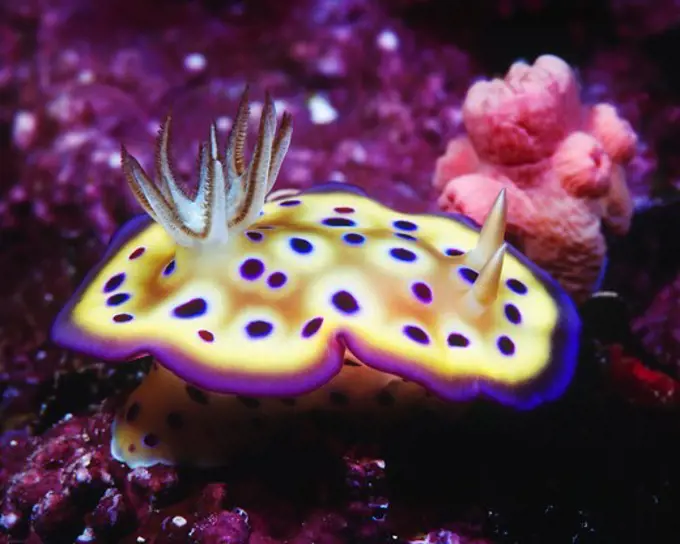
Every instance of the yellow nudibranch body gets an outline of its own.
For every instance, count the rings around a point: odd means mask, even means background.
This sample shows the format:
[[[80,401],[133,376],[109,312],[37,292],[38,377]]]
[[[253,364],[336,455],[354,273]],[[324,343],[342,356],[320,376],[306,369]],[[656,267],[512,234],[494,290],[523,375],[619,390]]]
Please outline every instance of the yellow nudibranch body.
[[[236,445],[252,433],[235,431],[263,417],[322,407],[342,409],[350,404],[381,410],[404,398],[419,399],[429,393],[438,403],[485,397],[520,408],[530,408],[559,396],[570,382],[576,361],[580,324],[573,302],[550,277],[503,241],[506,203],[502,192],[481,230],[465,218],[451,215],[411,215],[389,209],[353,186],[327,183],[292,196],[265,203],[290,140],[290,118],[284,116],[278,134],[271,100],[266,101],[253,160],[247,168],[242,157],[247,115],[244,95],[225,156],[218,154],[214,127],[201,155],[201,176],[196,197],[191,200],[174,182],[167,158],[168,122],[159,137],[158,186],[154,185],[132,157],[123,152],[124,168],[130,185],[148,214],[130,220],[113,239],[108,251],[58,317],[52,330],[55,342],[109,360],[124,360],[150,353],[157,362],[116,419],[112,442],[112,454],[134,467],[157,463],[219,465]],[[349,350],[360,363],[342,365]]]

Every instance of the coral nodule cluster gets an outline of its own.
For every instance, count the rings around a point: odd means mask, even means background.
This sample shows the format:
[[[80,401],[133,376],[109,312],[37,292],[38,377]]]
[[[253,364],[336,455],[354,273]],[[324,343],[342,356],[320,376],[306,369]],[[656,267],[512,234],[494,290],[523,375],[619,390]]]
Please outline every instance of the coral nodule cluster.
[[[566,62],[554,55],[542,55],[531,66],[522,61],[514,63],[504,78],[477,82],[469,89],[462,108],[463,119],[467,134],[450,141],[444,155],[438,160],[433,183],[441,192],[438,203],[443,210],[463,213],[480,223],[499,189],[506,188],[508,201],[508,233],[531,260],[551,273],[580,304],[597,289],[603,275],[607,248],[602,226],[617,236],[627,234],[634,209],[626,182],[625,165],[635,156],[637,136],[627,121],[619,116],[614,106],[604,103],[588,106],[581,103],[576,75]]]

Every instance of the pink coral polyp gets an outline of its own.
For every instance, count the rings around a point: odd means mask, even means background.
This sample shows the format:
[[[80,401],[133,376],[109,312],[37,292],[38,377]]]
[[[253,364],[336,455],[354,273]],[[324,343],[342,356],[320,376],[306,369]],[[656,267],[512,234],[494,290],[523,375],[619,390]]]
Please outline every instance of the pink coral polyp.
[[[568,65],[556,57],[546,56],[539,58],[533,67],[521,62],[514,63],[505,78],[477,82],[469,89],[463,109],[464,122],[470,139],[481,157],[489,161],[510,165],[530,163],[542,160],[553,152],[572,127],[563,120],[573,118],[574,113],[578,113],[576,87],[570,76],[571,71]]]

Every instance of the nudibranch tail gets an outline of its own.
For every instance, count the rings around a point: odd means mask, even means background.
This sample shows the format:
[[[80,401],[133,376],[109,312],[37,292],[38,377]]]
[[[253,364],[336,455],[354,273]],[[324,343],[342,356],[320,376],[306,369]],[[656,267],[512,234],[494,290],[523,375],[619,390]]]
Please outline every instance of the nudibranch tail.
[[[211,123],[208,143],[201,146],[199,166],[199,182],[195,197],[191,198],[177,183],[170,160],[169,147],[172,118],[168,116],[159,133],[156,156],[156,183],[149,177],[135,158],[122,146],[122,165],[129,186],[144,210],[171,235],[178,245],[186,247],[227,244],[230,234],[244,230],[260,215],[266,196],[273,186],[290,143],[292,132],[292,118],[288,112],[284,113],[277,131],[275,105],[268,92],[264,102],[257,139],[251,162],[245,166],[244,151],[249,112],[247,87],[242,96],[224,156],[219,152],[215,125]]]

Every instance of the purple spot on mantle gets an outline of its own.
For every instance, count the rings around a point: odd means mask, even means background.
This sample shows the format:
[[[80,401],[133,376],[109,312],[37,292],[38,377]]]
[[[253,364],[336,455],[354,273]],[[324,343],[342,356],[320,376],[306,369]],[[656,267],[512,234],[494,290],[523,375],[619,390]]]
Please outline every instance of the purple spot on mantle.
[[[176,261],[173,259],[168,263],[164,269],[163,274],[163,275],[168,276],[172,274],[175,270],[176,266]]]
[[[253,281],[259,278],[264,272],[265,267],[261,260],[254,258],[250,258],[243,262],[240,268],[240,273],[243,278],[250,281]]]
[[[465,336],[459,333],[450,333],[447,339],[447,342],[450,347],[467,347],[470,343],[469,339]]]
[[[131,298],[128,293],[119,293],[110,296],[107,300],[107,306],[116,306],[120,305],[124,303]]]
[[[142,256],[145,252],[145,248],[143,247],[138,247],[128,256],[129,260],[134,260]]]
[[[390,255],[397,260],[408,262],[412,262],[416,260],[416,255],[411,251],[407,249],[403,248],[394,248],[390,250]]]
[[[308,254],[312,252],[313,248],[312,244],[308,241],[302,238],[294,237],[290,239],[290,246],[292,250],[299,254]]]
[[[430,340],[428,335],[422,328],[412,325],[408,325],[404,327],[403,331],[406,336],[415,342],[425,345],[429,344]]]
[[[214,334],[208,330],[202,329],[198,331],[198,336],[204,341],[210,343],[214,341]]]
[[[280,272],[273,272],[267,279],[267,283],[269,287],[274,289],[282,287],[287,281],[287,277],[284,273]]]
[[[410,221],[404,220],[397,220],[393,222],[393,226],[398,229],[401,230],[410,231],[414,231],[418,229],[417,225]]]
[[[273,329],[273,325],[266,321],[260,320],[252,321],[246,325],[246,331],[248,335],[252,338],[262,338],[267,336],[271,333]]]
[[[346,314],[352,314],[356,313],[359,309],[359,305],[354,296],[347,291],[339,291],[334,294],[331,299],[333,304],[337,309]]]
[[[519,324],[522,318],[519,309],[513,304],[509,303],[505,305],[504,312],[506,317],[508,321],[514,324]]]
[[[322,225],[333,227],[352,227],[356,225],[355,221],[346,218],[340,217],[330,217],[332,218],[327,218],[322,221]]]
[[[122,285],[125,279],[125,273],[120,273],[111,277],[106,283],[103,289],[105,293],[109,293],[115,290]]]
[[[247,231],[245,234],[250,240],[255,242],[259,242],[263,240],[264,236],[261,232],[253,231]]]
[[[175,316],[184,319],[197,317],[203,314],[207,311],[207,302],[202,298],[195,298],[175,308],[173,312]]]
[[[308,338],[314,335],[319,331],[324,320],[322,317],[316,317],[307,322],[304,326],[302,331],[302,335],[304,338]]]
[[[507,281],[507,285],[509,289],[518,294],[527,294],[528,290],[527,286],[522,282],[516,279],[512,278]]]
[[[359,245],[365,242],[365,238],[362,234],[350,232],[343,235],[343,239],[347,244],[354,245]]]
[[[476,271],[470,268],[466,267],[460,267],[458,271],[460,276],[467,282],[472,283],[476,280],[479,275]]]
[[[509,356],[515,353],[515,345],[513,341],[509,337],[505,336],[502,336],[498,338],[497,344],[498,348],[503,355]]]
[[[412,285],[412,292],[417,299],[426,304],[432,302],[432,292],[430,287],[426,284],[422,282],[417,282]]]

